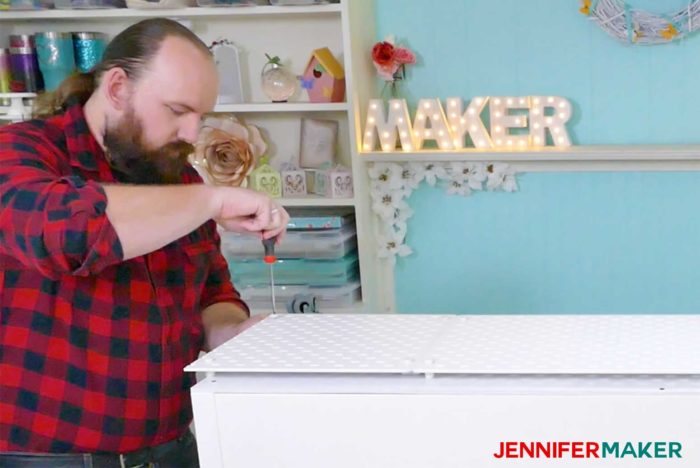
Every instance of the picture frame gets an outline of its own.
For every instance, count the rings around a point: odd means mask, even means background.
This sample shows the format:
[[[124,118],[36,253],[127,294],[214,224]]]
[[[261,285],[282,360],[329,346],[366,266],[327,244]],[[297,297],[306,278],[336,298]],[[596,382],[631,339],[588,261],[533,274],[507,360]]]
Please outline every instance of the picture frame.
[[[299,166],[305,168],[311,168],[315,169],[334,164],[337,149],[338,121],[305,118],[301,121],[299,161]]]

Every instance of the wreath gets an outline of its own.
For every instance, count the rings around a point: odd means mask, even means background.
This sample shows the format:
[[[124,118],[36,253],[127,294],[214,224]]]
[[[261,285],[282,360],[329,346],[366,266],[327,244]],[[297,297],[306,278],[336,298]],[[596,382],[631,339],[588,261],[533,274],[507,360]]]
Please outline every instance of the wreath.
[[[700,0],[690,0],[687,6],[672,14],[658,14],[633,8],[622,0],[581,0],[582,5],[579,11],[594,21],[608,34],[626,43],[641,44],[647,45],[668,43],[682,38],[700,27]]]

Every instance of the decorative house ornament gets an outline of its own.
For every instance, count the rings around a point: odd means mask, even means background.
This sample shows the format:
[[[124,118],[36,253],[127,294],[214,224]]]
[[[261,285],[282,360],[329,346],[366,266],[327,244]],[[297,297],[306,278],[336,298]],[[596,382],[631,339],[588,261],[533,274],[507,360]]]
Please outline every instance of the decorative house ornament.
[[[324,47],[313,51],[301,80],[303,88],[307,90],[310,102],[320,103],[327,102],[343,102],[345,95],[345,78],[344,71],[342,66],[327,47]]]
[[[307,195],[306,175],[306,171],[290,164],[286,164],[281,170],[282,194],[285,197],[295,197]]]
[[[370,192],[372,203],[371,209],[379,219],[380,232],[377,238],[377,257],[386,258],[393,265],[397,256],[406,256],[412,253],[411,248],[404,243],[407,232],[407,220],[414,214],[407,201],[412,192],[424,182],[431,186],[441,185],[449,195],[469,196],[475,191],[483,190],[513,192],[518,189],[515,171],[508,164],[502,163],[436,162],[406,162],[404,163],[374,163],[369,167],[370,185]]]
[[[639,44],[648,45],[668,43],[685,37],[700,27],[700,0],[691,0],[685,5],[674,12],[666,13],[654,13],[636,8],[629,2],[621,0],[581,0],[579,12],[588,17],[597,24],[612,37],[629,44]]]
[[[271,166],[269,164],[266,158],[261,159],[261,165],[254,170],[250,175],[251,188],[258,191],[263,192],[274,198],[279,198],[282,194],[281,186],[282,186],[280,173]]]
[[[313,179],[312,190],[316,195],[325,196],[327,191],[326,186],[328,181],[327,170],[331,168],[330,164],[326,164],[320,168],[313,170]]]
[[[443,111],[442,105],[438,99],[420,99],[412,122],[406,101],[402,99],[392,99],[386,104],[380,99],[370,99],[363,136],[363,151],[376,151],[378,138],[382,152],[391,152],[397,150],[397,140],[402,151],[415,151],[423,149],[426,141],[433,140],[438,149],[445,150],[461,149],[469,146],[481,149],[519,149],[523,150],[548,146],[567,148],[571,143],[566,126],[572,115],[571,104],[566,98],[554,96],[500,97],[473,97],[464,112],[462,99],[453,97],[447,99],[447,112]],[[488,106],[490,128],[488,132],[481,117],[482,111]]]
[[[330,198],[352,198],[354,193],[353,186],[353,180],[352,175],[349,169],[342,166],[337,166],[333,168],[325,171],[327,179],[326,186],[326,196]]]
[[[352,174],[348,168],[339,165],[334,167],[329,167],[316,170],[315,174],[314,193],[330,198],[352,198],[354,193]]]

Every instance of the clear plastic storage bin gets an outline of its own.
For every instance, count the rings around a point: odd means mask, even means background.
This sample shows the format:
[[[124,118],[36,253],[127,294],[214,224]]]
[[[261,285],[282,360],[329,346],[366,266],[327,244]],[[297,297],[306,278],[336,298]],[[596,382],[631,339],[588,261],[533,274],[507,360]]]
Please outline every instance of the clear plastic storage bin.
[[[337,260],[282,259],[273,265],[275,283],[280,285],[338,286],[346,284],[358,278],[358,255],[354,253]],[[229,265],[234,284],[238,287],[252,285],[265,285],[269,283],[269,265],[264,263],[261,259],[251,259],[249,260],[229,260]]]
[[[0,0],[0,11],[11,10],[36,10],[47,9],[52,7],[52,2],[49,0]]]
[[[54,0],[55,8],[60,9],[98,9],[121,8],[126,8],[125,0]]]
[[[197,6],[195,0],[126,0],[126,4],[127,8],[136,9],[173,9]]]
[[[257,2],[250,0],[197,0],[198,6],[203,7],[238,7],[255,5]]]
[[[330,309],[345,308],[352,307],[361,300],[361,292],[359,280],[342,286],[326,287],[292,286],[275,286],[275,298],[279,310],[286,310],[287,304],[291,302],[296,294],[310,294],[316,297],[316,304],[319,312],[326,312]],[[252,309],[271,309],[270,286],[251,286],[238,289],[242,298]]]
[[[331,259],[341,258],[357,248],[356,229],[354,225],[349,225],[340,229],[313,231],[288,231],[282,241],[276,246],[275,251],[277,258]],[[261,239],[255,236],[222,231],[222,252],[229,260],[240,259],[262,259],[264,251]]]
[[[338,208],[331,208],[325,209],[324,208],[294,208],[289,210],[290,218],[287,227],[290,230],[304,230],[327,229],[339,229],[355,222],[355,216],[353,211],[348,211],[338,212]]]
[[[326,4],[330,2],[327,0],[269,0],[270,5],[309,5]]]

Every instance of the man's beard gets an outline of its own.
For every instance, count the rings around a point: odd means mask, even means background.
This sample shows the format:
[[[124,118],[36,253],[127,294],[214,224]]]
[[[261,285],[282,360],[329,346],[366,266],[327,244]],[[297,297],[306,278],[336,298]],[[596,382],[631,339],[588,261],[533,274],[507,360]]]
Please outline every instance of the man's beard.
[[[110,164],[114,170],[116,179],[121,182],[135,184],[172,184],[181,182],[183,169],[187,163],[187,158],[193,151],[193,145],[182,141],[167,144],[155,150],[148,149],[143,141],[143,126],[140,120],[136,116],[132,108],[123,118],[120,123],[106,130],[103,140]]]

